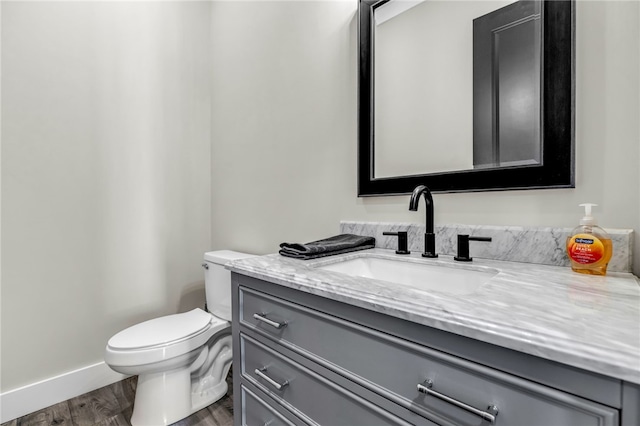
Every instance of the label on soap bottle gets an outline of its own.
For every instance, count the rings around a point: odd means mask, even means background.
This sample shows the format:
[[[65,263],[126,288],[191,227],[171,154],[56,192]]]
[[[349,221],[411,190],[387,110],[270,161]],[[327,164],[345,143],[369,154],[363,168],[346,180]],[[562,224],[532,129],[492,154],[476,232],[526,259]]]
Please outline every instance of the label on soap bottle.
[[[590,264],[599,261],[604,256],[605,250],[604,245],[598,238],[593,235],[587,234],[577,234],[571,237],[567,245],[567,251],[570,258],[575,262],[582,264]]]

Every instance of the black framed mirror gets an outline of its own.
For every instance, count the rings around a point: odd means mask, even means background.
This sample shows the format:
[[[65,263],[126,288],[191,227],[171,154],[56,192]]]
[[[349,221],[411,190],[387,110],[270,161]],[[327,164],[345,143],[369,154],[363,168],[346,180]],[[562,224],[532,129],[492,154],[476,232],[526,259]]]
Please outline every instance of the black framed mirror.
[[[377,165],[382,154],[376,151],[376,87],[375,82],[376,10],[396,0],[360,0],[358,15],[359,32],[358,107],[358,196],[406,195],[419,185],[427,185],[432,192],[463,192],[574,187],[574,83],[575,33],[574,0],[536,1],[534,6],[539,20],[537,47],[540,51],[538,60],[539,70],[537,133],[540,143],[537,160],[474,166],[466,169],[429,172],[409,171],[405,174],[397,171],[387,175],[377,172]],[[436,161],[438,155],[448,150],[448,143],[444,142],[431,149],[426,155]],[[517,6],[535,3],[527,0],[520,0]],[[474,71],[479,60],[474,48]],[[478,92],[474,76],[474,99]],[[474,135],[467,143],[476,144]],[[476,125],[474,117],[474,134]]]

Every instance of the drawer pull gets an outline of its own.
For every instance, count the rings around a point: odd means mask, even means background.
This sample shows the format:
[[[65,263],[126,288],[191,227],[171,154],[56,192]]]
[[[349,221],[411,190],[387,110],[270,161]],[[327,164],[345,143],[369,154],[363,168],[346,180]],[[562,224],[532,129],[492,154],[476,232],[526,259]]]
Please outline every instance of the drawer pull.
[[[264,313],[259,314],[255,313],[254,315],[253,313],[253,318],[260,321],[265,323],[277,329],[280,329],[286,326],[288,324],[285,322],[279,323],[275,321],[271,320],[267,318],[266,317]]]
[[[289,384],[289,383],[288,379],[281,383],[279,383],[271,378],[265,374],[267,371],[267,367],[264,367],[260,369],[255,369],[255,374],[266,381],[271,385],[278,390],[281,390]]]
[[[498,412],[498,408],[494,405],[490,405],[487,409],[487,411],[483,411],[462,402],[436,391],[432,390],[433,382],[431,379],[427,379],[424,384],[417,384],[417,390],[421,393],[431,395],[437,398],[452,404],[463,409],[479,416],[491,424],[495,423]]]

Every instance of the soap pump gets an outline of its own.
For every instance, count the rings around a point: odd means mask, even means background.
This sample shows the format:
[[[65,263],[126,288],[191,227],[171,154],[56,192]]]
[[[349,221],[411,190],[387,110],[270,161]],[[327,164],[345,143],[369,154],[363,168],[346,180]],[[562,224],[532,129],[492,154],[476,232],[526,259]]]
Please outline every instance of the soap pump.
[[[571,264],[572,270],[580,273],[596,275],[605,275],[607,267],[612,255],[612,245],[611,238],[604,229],[600,228],[592,214],[592,208],[598,204],[586,203],[579,205],[585,209],[585,215],[580,221],[580,225],[573,229],[570,236],[567,239],[566,248]]]

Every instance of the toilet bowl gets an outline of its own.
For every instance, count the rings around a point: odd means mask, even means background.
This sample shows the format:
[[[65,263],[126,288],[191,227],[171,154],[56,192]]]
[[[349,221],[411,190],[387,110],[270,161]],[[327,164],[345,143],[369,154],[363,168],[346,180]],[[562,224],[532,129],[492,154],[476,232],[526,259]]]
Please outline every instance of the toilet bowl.
[[[166,425],[180,420],[220,399],[227,393],[226,377],[230,369],[232,357],[231,324],[231,283],[230,272],[224,269],[224,264],[233,260],[252,256],[247,254],[230,251],[205,252],[205,284],[208,312],[198,308],[187,312],[152,319],[130,327],[116,334],[108,341],[105,351],[105,362],[115,371],[130,375],[139,375],[131,424],[135,426],[152,425]]]

